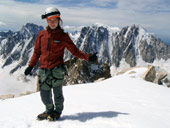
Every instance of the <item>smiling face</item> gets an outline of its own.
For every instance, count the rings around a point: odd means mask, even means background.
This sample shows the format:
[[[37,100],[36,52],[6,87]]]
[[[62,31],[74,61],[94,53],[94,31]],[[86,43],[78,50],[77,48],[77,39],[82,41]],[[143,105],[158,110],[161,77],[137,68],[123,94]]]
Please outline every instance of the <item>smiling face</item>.
[[[53,18],[51,19],[47,19],[48,26],[52,29],[58,28],[57,27],[59,23],[59,19],[57,18]]]

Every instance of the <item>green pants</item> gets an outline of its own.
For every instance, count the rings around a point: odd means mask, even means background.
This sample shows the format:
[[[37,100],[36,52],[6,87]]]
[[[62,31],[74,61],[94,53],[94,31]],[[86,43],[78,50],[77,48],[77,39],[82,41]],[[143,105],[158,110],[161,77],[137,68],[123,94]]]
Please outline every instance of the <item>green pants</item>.
[[[63,106],[64,100],[62,88],[62,86],[64,78],[65,70],[63,66],[59,66],[52,69],[40,69],[39,72],[39,77],[40,93],[41,99],[46,108],[46,112],[49,114],[51,114],[54,110],[58,113],[61,114],[63,110],[64,104]],[[53,103],[52,92],[54,96],[54,105]]]

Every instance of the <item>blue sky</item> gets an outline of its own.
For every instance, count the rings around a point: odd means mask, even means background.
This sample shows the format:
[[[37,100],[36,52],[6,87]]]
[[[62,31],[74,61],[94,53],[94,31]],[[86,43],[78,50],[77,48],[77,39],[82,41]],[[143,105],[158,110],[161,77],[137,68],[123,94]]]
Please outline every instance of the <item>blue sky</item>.
[[[112,27],[118,27],[120,28],[134,24],[139,24],[145,28],[148,32],[155,33],[156,36],[161,38],[162,40],[170,43],[170,0],[0,0],[0,30],[6,30],[10,29],[15,31],[20,29],[24,23],[30,22],[45,26],[47,25],[45,20],[41,20],[41,15],[47,7],[51,6],[55,6],[60,10],[62,19],[63,19],[64,25],[75,26],[84,26],[99,23],[105,24]]]
[[[78,7],[82,6],[91,7],[108,8],[115,8],[117,4],[117,0],[97,0],[99,1],[95,0],[14,0],[20,2],[35,3],[39,3],[50,4],[48,3],[52,4],[56,4],[64,7]]]

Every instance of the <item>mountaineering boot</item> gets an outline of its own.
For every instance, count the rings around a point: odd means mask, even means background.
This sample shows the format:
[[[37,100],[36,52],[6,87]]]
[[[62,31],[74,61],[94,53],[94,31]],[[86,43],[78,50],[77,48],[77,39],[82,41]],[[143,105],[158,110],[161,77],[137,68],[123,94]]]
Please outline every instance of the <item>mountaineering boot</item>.
[[[42,113],[37,116],[37,120],[46,120],[48,116],[49,115],[45,112]]]
[[[59,114],[55,111],[53,111],[53,113],[47,116],[47,120],[51,121],[55,121],[59,119],[61,114]]]
[[[53,113],[56,118],[57,121],[60,117],[61,113],[57,113],[57,111],[55,109]]]

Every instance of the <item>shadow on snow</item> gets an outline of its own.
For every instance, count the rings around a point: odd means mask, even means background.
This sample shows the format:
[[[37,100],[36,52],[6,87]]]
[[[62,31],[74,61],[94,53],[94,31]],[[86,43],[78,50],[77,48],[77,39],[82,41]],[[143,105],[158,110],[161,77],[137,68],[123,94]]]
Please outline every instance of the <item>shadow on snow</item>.
[[[74,115],[64,115],[60,120],[60,121],[67,120],[78,120],[82,122],[85,122],[92,119],[100,117],[103,118],[111,118],[116,117],[120,114],[124,115],[128,115],[128,113],[124,113],[111,111],[108,111],[104,112],[88,112],[78,113]]]

